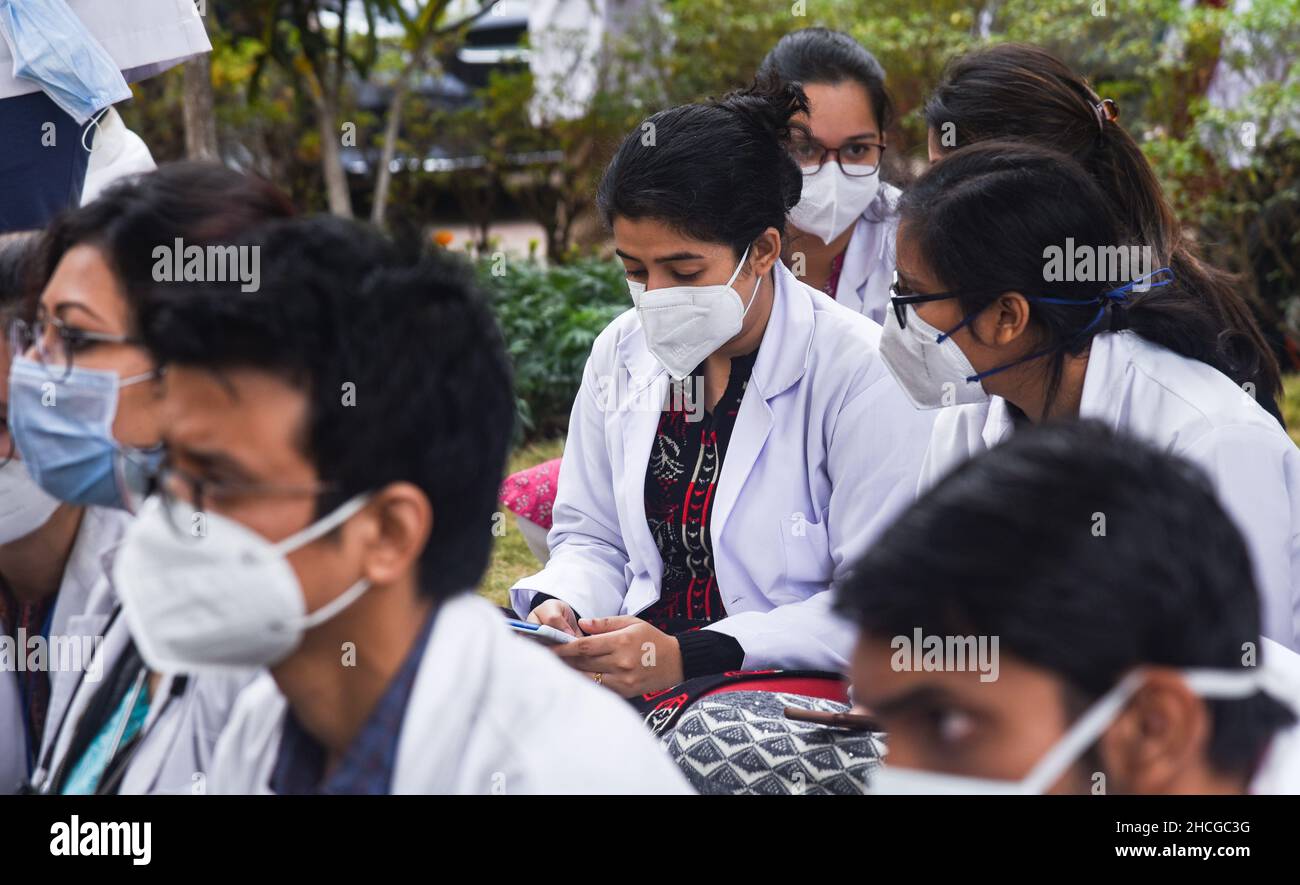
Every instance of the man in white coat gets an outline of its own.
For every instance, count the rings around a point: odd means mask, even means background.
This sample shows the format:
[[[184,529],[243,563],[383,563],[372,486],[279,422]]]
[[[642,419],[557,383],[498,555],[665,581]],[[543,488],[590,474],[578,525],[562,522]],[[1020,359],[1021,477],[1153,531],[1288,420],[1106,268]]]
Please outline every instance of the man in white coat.
[[[1300,792],[1300,655],[1260,636],[1261,614],[1246,545],[1200,468],[1098,422],[1041,424],[966,462],[917,501],[862,559],[840,597],[840,606],[862,629],[854,664],[855,699],[872,711],[890,737],[885,767],[871,777],[876,792],[1073,792],[1145,794]]]
[[[496,492],[515,414],[507,360],[491,314],[458,264],[405,254],[378,234],[339,219],[315,218],[275,224],[250,237],[263,258],[260,292],[242,292],[237,284],[207,283],[170,299],[164,291],[142,324],[146,344],[168,371],[164,438],[169,460],[158,496],[146,502],[115,558],[113,573],[127,622],[145,660],[153,670],[198,672],[262,665],[269,670],[241,695],[217,747],[209,784],[218,793],[377,793],[686,792],[685,781],[629,709],[508,629],[499,611],[465,590],[479,580],[491,550]]]

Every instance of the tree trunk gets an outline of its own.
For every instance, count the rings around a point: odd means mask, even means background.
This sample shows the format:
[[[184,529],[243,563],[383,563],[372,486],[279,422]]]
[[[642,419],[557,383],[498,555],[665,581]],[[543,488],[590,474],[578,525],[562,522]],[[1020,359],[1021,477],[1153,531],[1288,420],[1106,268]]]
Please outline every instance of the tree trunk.
[[[204,53],[184,64],[182,104],[185,136],[186,157],[191,160],[217,160],[219,156],[211,71],[211,57],[209,53]]]
[[[410,83],[411,73],[409,68],[402,71],[395,86],[395,90],[388,107],[381,157],[377,170],[377,177],[370,221],[377,226],[383,226],[391,182],[391,165],[395,157],[403,110]]]
[[[348,183],[341,159],[341,132],[338,125],[335,96],[321,96],[317,103],[317,114],[320,132],[322,170],[327,192],[329,210],[332,214],[347,218],[354,217]]]

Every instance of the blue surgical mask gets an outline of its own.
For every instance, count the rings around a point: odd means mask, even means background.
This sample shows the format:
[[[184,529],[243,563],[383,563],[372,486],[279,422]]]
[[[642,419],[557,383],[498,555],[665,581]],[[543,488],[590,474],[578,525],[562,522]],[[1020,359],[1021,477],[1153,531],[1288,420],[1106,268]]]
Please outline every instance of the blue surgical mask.
[[[142,498],[145,485],[160,461],[160,450],[144,451],[122,446],[113,439],[112,428],[116,415],[120,388],[156,377],[153,372],[120,380],[114,372],[73,367],[65,379],[55,380],[41,363],[19,356],[11,364],[9,391],[9,420],[11,433],[32,479],[48,494],[68,503],[134,510]]]
[[[63,0],[0,0],[0,34],[10,46],[14,60],[14,76],[34,81],[57,105],[82,126],[100,110],[131,97],[131,91],[117,64]]]

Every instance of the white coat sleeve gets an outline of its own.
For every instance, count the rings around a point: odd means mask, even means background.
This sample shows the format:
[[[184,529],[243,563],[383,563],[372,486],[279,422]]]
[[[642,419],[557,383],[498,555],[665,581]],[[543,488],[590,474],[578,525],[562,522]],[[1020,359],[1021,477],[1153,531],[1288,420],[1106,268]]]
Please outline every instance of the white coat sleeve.
[[[1261,599],[1262,634],[1293,650],[1300,649],[1300,452],[1286,437],[1249,425],[1232,425],[1215,429],[1180,453],[1207,470],[1223,505],[1243,535],[1251,555]]]
[[[568,435],[559,474],[552,527],[547,539],[551,557],[542,571],[518,581],[511,589],[511,604],[521,617],[528,615],[534,594],[542,592],[568,603],[582,618],[619,615],[627,588],[628,555],[621,534],[611,465],[604,432],[605,413],[592,358],[588,360],[580,389],[572,410]]]
[[[839,580],[889,523],[914,499],[921,462],[928,444],[935,413],[915,409],[888,374],[884,374],[843,405],[828,438],[827,467],[832,489],[824,520],[825,536],[833,564],[833,579]],[[857,632],[833,611],[833,590],[829,587],[801,601],[785,604],[766,612],[737,613],[705,628],[734,636],[745,651],[744,669],[767,668],[845,670]]]

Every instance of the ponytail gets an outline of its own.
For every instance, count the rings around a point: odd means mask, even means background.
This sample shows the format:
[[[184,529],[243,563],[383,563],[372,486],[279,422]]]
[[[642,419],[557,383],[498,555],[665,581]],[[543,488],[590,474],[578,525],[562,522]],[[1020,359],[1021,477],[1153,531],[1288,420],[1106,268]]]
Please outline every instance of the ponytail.
[[[1136,141],[1119,123],[1119,109],[1098,96],[1085,80],[1048,51],[1031,45],[1008,43],[969,53],[951,62],[924,109],[927,125],[940,136],[954,130],[957,148],[988,139],[1014,138],[1070,154],[1096,182],[1125,236],[1152,250],[1156,266],[1170,266],[1178,279],[1177,292],[1200,308],[1192,312],[1208,321],[1200,350],[1214,354],[1211,362],[1238,384],[1254,383],[1257,395],[1266,402],[1282,395],[1279,365],[1233,276],[1205,264],[1182,232],[1180,222],[1164,194],[1159,181]]]

